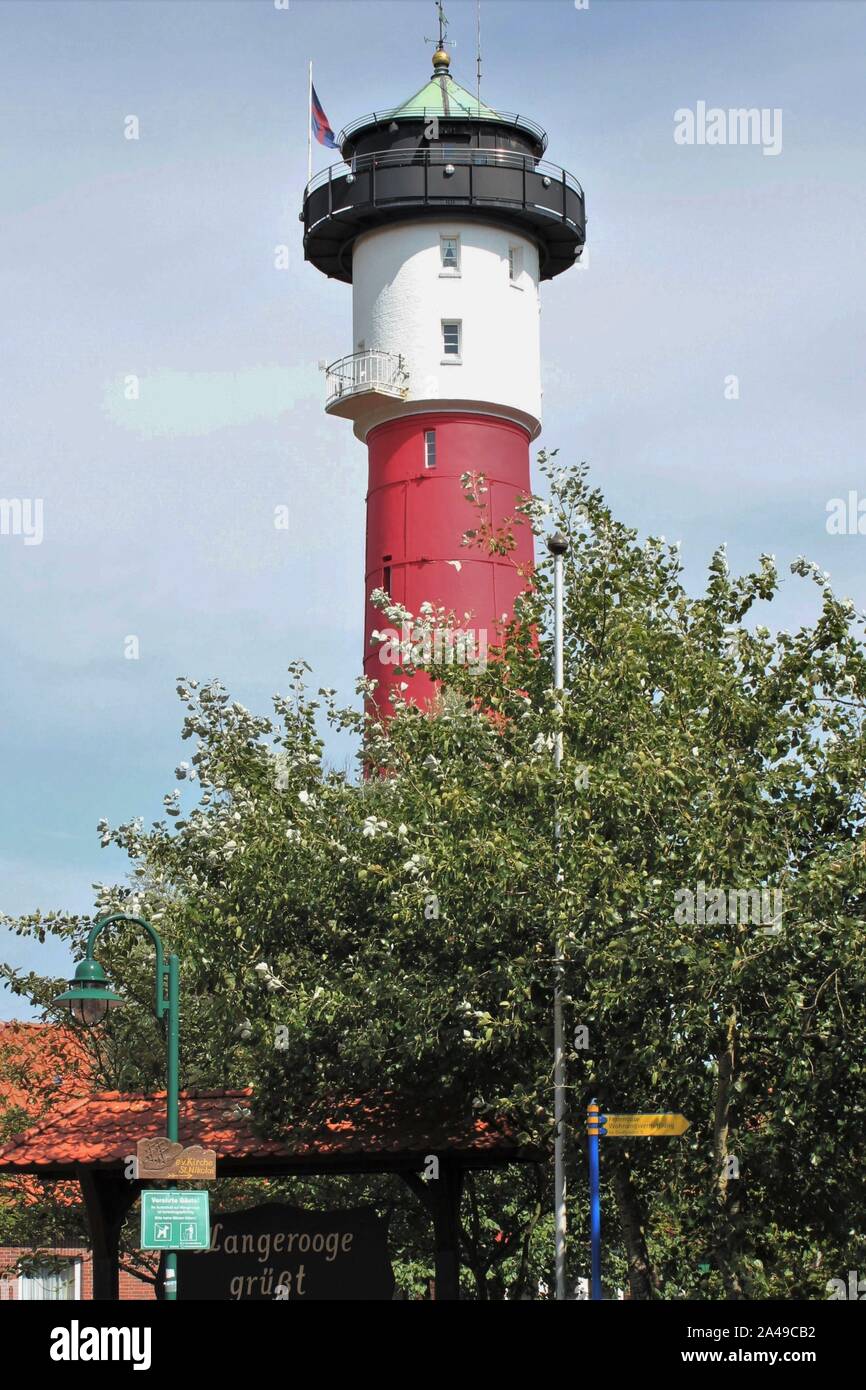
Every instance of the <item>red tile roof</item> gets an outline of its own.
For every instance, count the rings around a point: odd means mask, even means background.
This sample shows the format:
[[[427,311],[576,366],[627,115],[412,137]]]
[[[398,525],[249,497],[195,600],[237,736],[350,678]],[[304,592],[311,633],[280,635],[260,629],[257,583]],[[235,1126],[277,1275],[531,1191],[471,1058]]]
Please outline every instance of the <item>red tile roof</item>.
[[[42,1119],[62,1103],[89,1094],[93,1086],[93,1065],[80,1037],[72,1029],[50,1024],[0,1020],[0,1126],[11,1110],[20,1124],[20,1111],[33,1122]],[[80,1202],[80,1191],[77,1184],[55,1184],[47,1193],[43,1183],[29,1176],[5,1180],[0,1187],[0,1205],[34,1205],[46,1199],[55,1205],[72,1206]]]
[[[360,1167],[375,1161],[392,1161],[430,1153],[461,1155],[464,1161],[484,1166],[537,1155],[519,1152],[516,1136],[505,1122],[494,1124],[474,1117],[464,1122],[430,1118],[428,1104],[387,1095],[370,1100],[355,1099],[334,1108],[328,1118],[293,1126],[282,1140],[261,1139],[255,1131],[250,1112],[251,1089],[218,1091],[190,1091],[181,1093],[179,1133],[183,1144],[198,1144],[216,1151],[221,1174],[253,1173],[260,1168],[310,1169],[311,1164]],[[134,1151],[138,1139],[165,1134],[165,1093],[147,1094],[103,1092],[70,1101],[54,1109],[46,1118],[0,1148],[0,1173],[73,1174],[76,1165],[119,1166]]]
[[[0,1119],[8,1109],[22,1109],[34,1120],[58,1102],[90,1093],[93,1086],[93,1064],[81,1040],[73,1030],[55,1025],[14,1021],[0,1021]]]

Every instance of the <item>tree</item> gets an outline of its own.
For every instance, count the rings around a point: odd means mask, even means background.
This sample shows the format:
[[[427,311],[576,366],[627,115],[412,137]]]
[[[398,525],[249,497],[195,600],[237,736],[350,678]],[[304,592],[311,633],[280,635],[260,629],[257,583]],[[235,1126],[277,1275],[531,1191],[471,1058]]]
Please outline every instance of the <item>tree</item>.
[[[779,590],[772,556],[743,578],[731,577],[722,549],[712,557],[705,595],[688,596],[676,548],[617,523],[585,475],[541,456],[552,501],[524,500],[513,522],[566,533],[566,694],[558,700],[549,687],[550,570],[544,556],[495,657],[484,667],[433,665],[442,693],[433,713],[397,701],[386,724],[306,692],[303,662],[291,667],[292,695],[275,698],[273,719],[250,714],[218,684],[179,680],[187,738],[198,741],[178,779],[198,782],[199,798],[184,812],[179,789],[166,798],[168,820],[146,829],[137,821],[101,833],[130,854],[134,884],[101,890],[99,911],[133,906],[152,917],[185,960],[184,1068],[200,1084],[254,1083],[259,1120],[269,1131],[332,1099],[382,1090],[513,1119],[527,1142],[548,1146],[551,1134],[551,965],[555,942],[564,953],[571,1113],[576,1134],[589,1096],[611,1109],[681,1109],[693,1122],[685,1139],[604,1143],[604,1164],[622,1220],[634,1296],[813,1296],[853,1255],[849,1233],[864,1212],[858,1136],[862,1077],[866,659],[857,615],[803,559],[791,568],[816,586],[820,609],[813,625],[773,636],[757,619]],[[496,1266],[497,1231],[520,1244],[539,1223],[530,1183],[513,1222],[506,1202],[495,1212],[463,1208],[479,1296]],[[320,719],[358,734],[366,777],[327,767]],[[117,937],[109,964],[146,1000],[140,948]],[[464,480],[482,515],[469,543],[509,553],[509,538],[484,524],[484,479]],[[79,947],[86,922],[35,916],[18,922],[20,932],[52,931]],[[424,630],[458,620],[429,606],[417,616],[407,669],[424,649]],[[44,1004],[54,984],[6,974]],[[128,1033],[114,1033],[114,1065],[128,1068]],[[559,728],[566,751],[557,775],[551,751]],[[408,616],[380,596],[390,620]],[[110,1029],[140,1027],[135,1015]]]
[[[12,1022],[0,1025],[0,1147],[17,1134],[50,1116],[51,1111],[68,1099],[87,1093],[89,1078],[88,1058],[74,1037],[49,1027]],[[76,1239],[85,1229],[77,1184],[20,1175],[0,1178],[0,1246],[48,1247]]]

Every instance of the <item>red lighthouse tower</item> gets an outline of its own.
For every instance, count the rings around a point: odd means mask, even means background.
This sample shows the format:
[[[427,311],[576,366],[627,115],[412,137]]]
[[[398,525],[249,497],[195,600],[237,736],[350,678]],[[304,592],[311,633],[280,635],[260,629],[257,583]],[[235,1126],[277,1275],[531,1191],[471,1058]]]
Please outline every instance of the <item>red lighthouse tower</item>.
[[[533,120],[485,106],[450,77],[450,56],[440,40],[430,80],[408,102],[355,120],[337,138],[344,161],[315,176],[304,193],[304,256],[323,272],[353,286],[353,351],[328,366],[326,411],[350,419],[369,456],[365,593],[365,674],[378,682],[376,703],[387,712],[389,691],[398,681],[392,649],[373,644],[371,633],[389,624],[369,595],[380,588],[416,616],[425,602],[454,611],[476,654],[497,643],[502,623],[525,586],[533,557],[530,527],[515,528],[516,548],[503,556],[460,544],[466,530],[479,527],[478,509],[465,498],[461,475],[484,474],[486,522],[500,526],[530,489],[529,445],[541,429],[539,285],[573,265],[585,242],[583,190],[570,173],[543,160],[548,136]],[[433,691],[428,677],[420,672],[411,681],[410,699],[422,704]]]

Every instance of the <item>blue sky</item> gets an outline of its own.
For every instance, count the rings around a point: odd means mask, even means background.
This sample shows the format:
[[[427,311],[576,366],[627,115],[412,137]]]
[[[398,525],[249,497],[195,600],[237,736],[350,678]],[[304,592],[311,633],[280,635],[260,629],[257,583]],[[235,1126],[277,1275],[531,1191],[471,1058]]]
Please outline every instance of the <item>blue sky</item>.
[[[361,660],[365,453],[345,422],[325,417],[319,363],[351,349],[350,290],[304,265],[298,215],[306,173],[307,61],[314,59],[316,88],[335,129],[366,111],[401,102],[426,81],[436,14],[428,0],[292,0],[287,12],[268,0],[0,0],[0,354],[0,497],[44,499],[43,544],[0,534],[3,677],[0,686],[0,911],[91,909],[91,882],[123,876],[123,857],[98,845],[96,821],[160,816],[182,745],[175,676],[220,677],[246,706],[266,711],[294,656],[350,699]],[[484,100],[537,119],[550,133],[549,157],[578,176],[587,194],[589,262],[543,287],[544,445],[588,463],[618,514],[642,530],[681,540],[689,582],[697,589],[712,548],[725,539],[735,569],[767,550],[784,562],[803,552],[830,571],[838,591],[866,607],[866,537],[827,534],[827,501],[865,487],[862,71],[866,4],[778,0],[593,0],[581,11],[569,0],[483,0]],[[753,146],[677,146],[674,110],[695,105],[782,108],[783,148],[776,158]],[[450,0],[455,78],[473,88],[475,3]],[[787,579],[778,618],[788,628],[815,612],[810,586]],[[12,935],[0,942],[0,957],[62,971],[63,952],[28,948]],[[289,505],[289,530],[274,530],[274,506]],[[0,1016],[25,1016],[24,1005],[5,996]],[[140,400],[123,398],[127,375],[139,376]],[[274,247],[289,246],[288,270],[274,268]],[[140,139],[124,139],[126,116],[138,116]],[[739,377],[739,400],[725,400],[726,376]],[[139,638],[139,660],[124,658],[126,637]]]

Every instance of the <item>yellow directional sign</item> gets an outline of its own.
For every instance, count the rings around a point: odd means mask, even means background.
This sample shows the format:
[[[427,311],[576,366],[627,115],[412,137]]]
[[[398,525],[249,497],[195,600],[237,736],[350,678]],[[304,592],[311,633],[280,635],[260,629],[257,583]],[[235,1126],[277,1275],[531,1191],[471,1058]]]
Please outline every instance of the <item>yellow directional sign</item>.
[[[681,1136],[689,1127],[690,1122],[680,1113],[638,1113],[636,1114],[609,1114],[604,1117],[603,1124],[607,1137],[649,1136]]]

